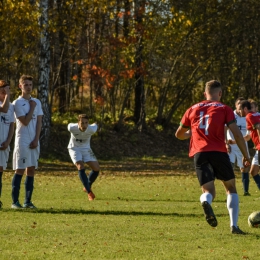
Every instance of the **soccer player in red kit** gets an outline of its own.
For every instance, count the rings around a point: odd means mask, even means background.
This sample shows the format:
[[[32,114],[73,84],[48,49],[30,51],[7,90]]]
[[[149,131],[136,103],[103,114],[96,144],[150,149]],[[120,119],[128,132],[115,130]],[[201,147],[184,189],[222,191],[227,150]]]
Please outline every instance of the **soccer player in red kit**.
[[[247,129],[250,133],[250,136],[254,144],[256,151],[252,162],[252,166],[250,172],[258,188],[260,189],[260,176],[258,172],[259,170],[260,154],[259,149],[260,151],[260,113],[256,111],[257,110],[252,108],[257,104],[252,102],[245,100],[241,102],[241,111],[240,111],[243,116],[246,116]]]
[[[182,140],[190,138],[190,145],[189,156],[194,158],[194,162],[197,175],[203,193],[200,198],[206,219],[209,225],[213,227],[217,227],[217,220],[215,215],[211,206],[216,194],[214,182],[216,178],[222,181],[226,190],[227,198],[227,207],[229,212],[230,220],[231,233],[236,234],[246,234],[237,226],[239,211],[239,199],[236,188],[235,179],[235,175],[226,149],[224,128],[226,124],[233,134],[237,144],[243,155],[243,164],[246,166],[250,165],[250,158],[241,132],[236,123],[233,111],[230,107],[220,102],[222,94],[222,86],[218,81],[213,80],[206,83],[204,95],[207,99],[192,106],[186,111],[181,120],[180,125],[175,134],[178,139]]]

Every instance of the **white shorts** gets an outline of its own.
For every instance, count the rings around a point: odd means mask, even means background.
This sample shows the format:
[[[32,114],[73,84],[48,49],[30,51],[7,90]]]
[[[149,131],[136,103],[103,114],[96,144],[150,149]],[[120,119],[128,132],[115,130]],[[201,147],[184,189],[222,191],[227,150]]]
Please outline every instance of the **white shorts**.
[[[9,156],[10,148],[9,146],[8,148],[4,150],[0,150],[0,166],[4,167],[3,168],[3,170],[5,170],[7,166]]]
[[[258,150],[257,150],[252,160],[252,163],[250,164],[255,165],[259,165],[258,158]]]
[[[13,170],[20,169],[27,169],[25,168],[30,167],[34,166],[36,169],[38,166],[38,162],[40,150],[40,149],[39,145],[37,148],[33,149],[31,149],[27,146],[21,146],[19,147],[15,147],[13,154]]]
[[[237,145],[231,145],[231,153],[228,153],[231,163],[235,164],[235,162],[237,162],[237,166],[240,168],[244,168],[243,163],[243,156],[240,150]]]
[[[73,161],[74,164],[79,161],[87,162],[92,161],[97,161],[97,160],[91,148],[86,149],[76,148],[68,148],[69,153],[72,161]]]

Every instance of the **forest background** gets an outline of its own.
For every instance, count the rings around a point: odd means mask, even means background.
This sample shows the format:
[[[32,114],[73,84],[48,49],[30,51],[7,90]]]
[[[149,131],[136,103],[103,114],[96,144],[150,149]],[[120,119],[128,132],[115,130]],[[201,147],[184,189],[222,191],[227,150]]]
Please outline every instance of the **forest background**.
[[[102,126],[98,136],[105,156],[126,155],[140,156],[171,155],[187,150],[187,143],[183,146],[174,137],[174,132],[184,111],[192,104],[202,100],[205,82],[212,79],[217,79],[224,85],[223,102],[233,107],[236,98],[242,96],[260,101],[259,85],[260,77],[260,2],[256,0],[136,0],[29,0],[22,1],[14,0],[1,0],[0,5],[0,78],[11,82],[12,100],[19,96],[18,81],[21,74],[29,74],[34,77],[35,95],[41,100],[44,114],[41,142],[44,151],[48,153],[50,148],[68,158],[65,149],[69,136],[66,128],[67,122],[75,122],[77,113],[86,113],[91,116],[91,121],[96,121]]]

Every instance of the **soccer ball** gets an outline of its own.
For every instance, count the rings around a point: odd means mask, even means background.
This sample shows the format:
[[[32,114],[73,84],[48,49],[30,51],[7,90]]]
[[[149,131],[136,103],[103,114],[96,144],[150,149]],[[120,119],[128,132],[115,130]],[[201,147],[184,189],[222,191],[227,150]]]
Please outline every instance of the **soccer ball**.
[[[256,228],[260,228],[260,211],[256,211],[252,213],[251,213],[248,218],[248,223],[249,227]]]

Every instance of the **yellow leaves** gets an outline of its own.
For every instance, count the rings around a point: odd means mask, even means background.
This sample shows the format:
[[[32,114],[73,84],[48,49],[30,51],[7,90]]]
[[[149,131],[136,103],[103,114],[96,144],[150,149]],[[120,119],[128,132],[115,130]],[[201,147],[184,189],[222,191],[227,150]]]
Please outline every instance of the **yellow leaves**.
[[[187,20],[186,23],[188,26],[191,26],[192,24],[190,20]]]

